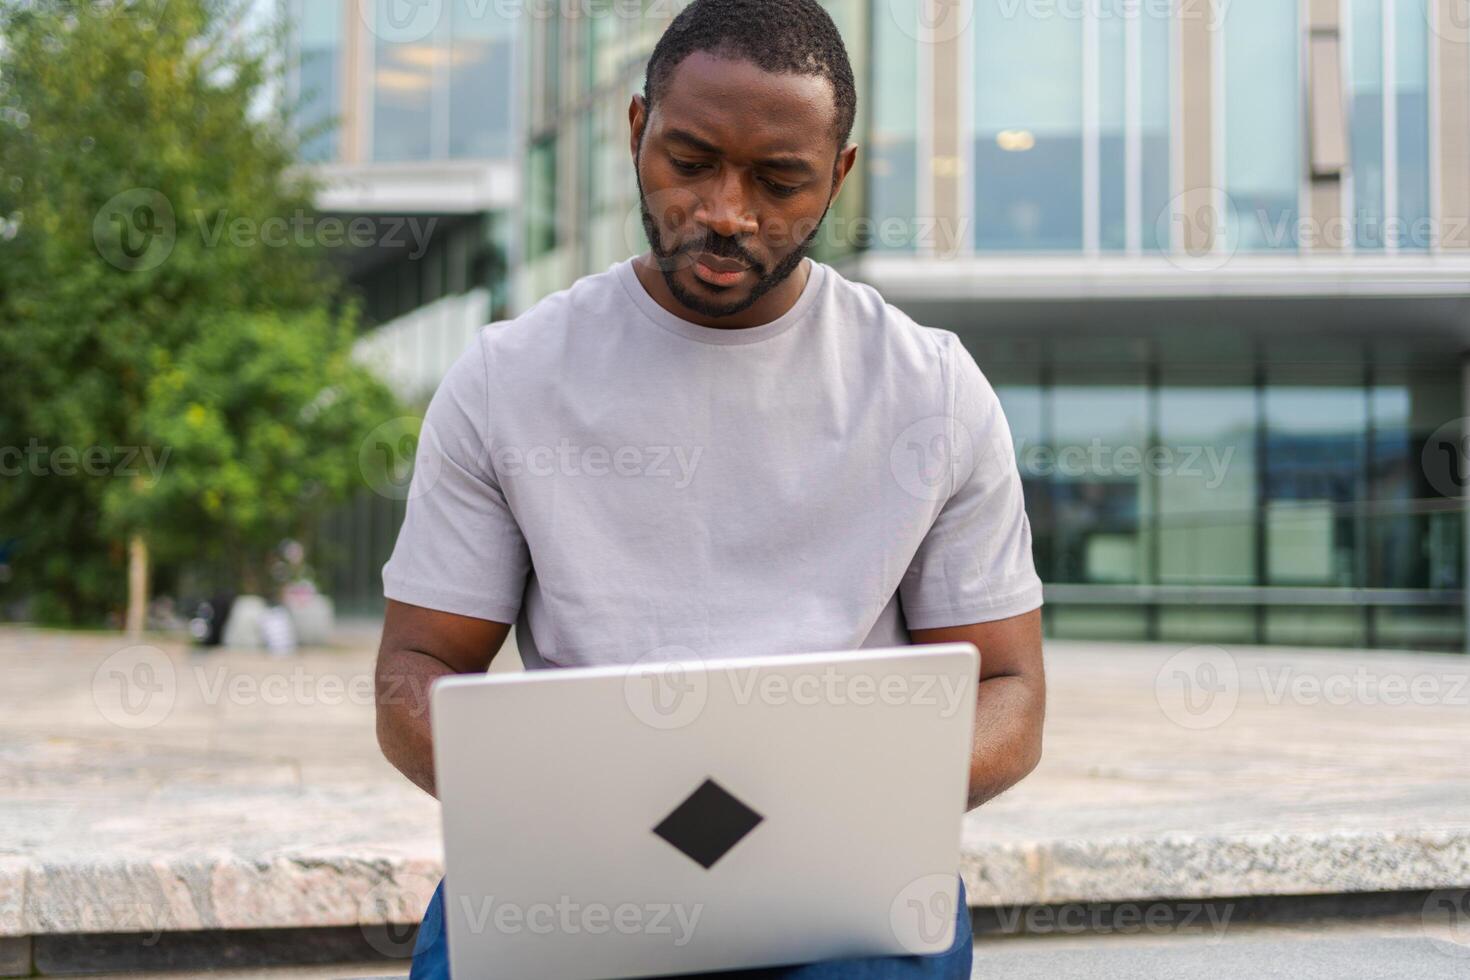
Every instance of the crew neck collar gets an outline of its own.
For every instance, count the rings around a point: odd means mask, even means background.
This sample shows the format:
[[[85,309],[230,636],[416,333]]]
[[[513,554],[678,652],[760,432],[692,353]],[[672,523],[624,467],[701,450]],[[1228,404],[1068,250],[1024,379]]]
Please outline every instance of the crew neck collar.
[[[761,325],[743,328],[714,328],[688,321],[663,308],[648,292],[638,277],[634,265],[637,255],[616,264],[616,274],[634,304],[655,324],[665,330],[698,342],[719,345],[743,345],[761,342],[784,333],[804,317],[813,306],[826,276],[826,266],[808,257],[803,259],[810,269],[805,288],[791,308],[778,318]]]

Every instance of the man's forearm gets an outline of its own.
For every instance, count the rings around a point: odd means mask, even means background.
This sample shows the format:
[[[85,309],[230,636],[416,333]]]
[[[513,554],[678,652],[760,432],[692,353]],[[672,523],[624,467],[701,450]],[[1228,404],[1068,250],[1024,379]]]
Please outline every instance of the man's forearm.
[[[996,676],[980,682],[977,691],[976,721],[970,768],[968,809],[974,809],[1017,783],[1035,768],[1041,756],[1044,695],[1022,676]]]
[[[401,650],[381,655],[375,678],[377,701],[376,725],[378,742],[385,757],[408,779],[432,796],[436,796],[429,711],[429,686],[436,678],[457,672],[430,654],[410,650]]]

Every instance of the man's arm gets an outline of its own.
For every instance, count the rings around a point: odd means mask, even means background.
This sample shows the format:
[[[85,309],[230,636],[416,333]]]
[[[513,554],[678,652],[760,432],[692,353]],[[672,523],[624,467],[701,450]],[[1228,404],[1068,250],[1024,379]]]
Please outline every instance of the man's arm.
[[[436,795],[429,714],[429,687],[434,679],[450,674],[484,673],[509,633],[510,624],[472,618],[411,605],[389,599],[387,603],[385,622],[375,673],[376,726],[378,742],[386,758],[411,781],[432,796]]]
[[[1040,609],[1017,616],[988,623],[910,631],[913,643],[971,642],[981,651],[974,738],[971,755],[968,809],[973,809],[1017,783],[1035,768],[1041,758],[1045,697]]]

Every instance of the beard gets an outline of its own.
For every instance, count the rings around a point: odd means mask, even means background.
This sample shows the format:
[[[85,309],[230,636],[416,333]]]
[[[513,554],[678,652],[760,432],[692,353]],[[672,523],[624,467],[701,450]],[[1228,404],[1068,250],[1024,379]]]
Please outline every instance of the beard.
[[[643,226],[659,269],[672,295],[684,306],[703,316],[717,318],[733,316],[744,311],[790,276],[811,249],[831,204],[831,197],[812,230],[796,248],[772,268],[767,269],[743,248],[737,240],[709,232],[702,238],[681,246],[666,246],[660,233],[660,227],[649,209],[640,174],[641,142],[638,156],[635,160],[635,177]],[[722,302],[696,294],[685,288],[675,277],[675,271],[691,263],[682,257],[705,251],[713,256],[733,258],[747,263],[759,276],[745,298]]]

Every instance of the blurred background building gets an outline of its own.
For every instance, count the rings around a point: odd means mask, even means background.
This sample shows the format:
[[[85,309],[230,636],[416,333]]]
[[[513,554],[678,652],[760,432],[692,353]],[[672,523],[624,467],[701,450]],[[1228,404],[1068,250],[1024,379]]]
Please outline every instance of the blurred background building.
[[[999,391],[1016,439],[1052,636],[1464,649],[1467,619],[1461,418],[1470,414],[1464,355],[1470,344],[1470,32],[1464,0],[827,0],[859,75],[858,167],[830,215],[816,254],[925,324],[957,331]],[[439,218],[430,249],[416,258],[400,248],[353,256],[349,272],[375,324],[362,346],[406,394],[422,400],[475,328],[644,249],[628,143],[627,107],[653,45],[679,5],[669,0],[421,0],[291,0],[293,85],[304,126],[338,119],[307,146],[329,185],[320,204],[329,212]],[[339,549],[332,589],[345,609],[372,607],[403,505],[369,494],[326,535]]]

